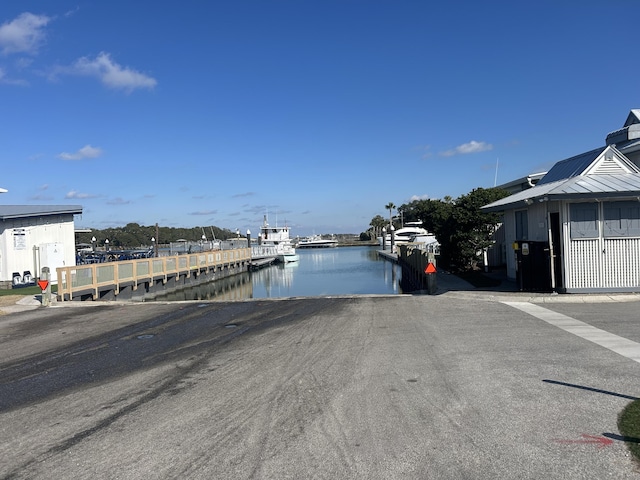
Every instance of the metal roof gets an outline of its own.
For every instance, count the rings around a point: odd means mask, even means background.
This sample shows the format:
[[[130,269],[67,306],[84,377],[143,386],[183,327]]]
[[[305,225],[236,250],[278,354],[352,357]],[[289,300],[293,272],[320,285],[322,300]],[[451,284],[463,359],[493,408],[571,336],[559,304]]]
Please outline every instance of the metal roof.
[[[537,185],[533,188],[514,194],[482,207],[482,211],[495,212],[518,208],[525,208],[532,203],[550,200],[558,200],[581,199],[586,200],[620,198],[640,198],[640,174],[634,173],[627,174],[580,176],[541,185]]]
[[[579,175],[584,172],[586,168],[592,164],[593,162],[607,147],[605,146],[590,151],[558,162],[553,166],[543,178],[539,181],[537,185],[541,185],[554,182],[560,180],[567,179]]]
[[[19,218],[44,216],[64,214],[82,214],[82,206],[78,205],[0,205],[0,220]]]
[[[555,165],[551,169],[533,188],[519,192],[482,207],[483,211],[503,211],[508,209],[523,208],[537,201],[580,199],[587,200],[610,198],[640,198],[640,170],[622,154],[612,146],[605,146],[559,162]]]

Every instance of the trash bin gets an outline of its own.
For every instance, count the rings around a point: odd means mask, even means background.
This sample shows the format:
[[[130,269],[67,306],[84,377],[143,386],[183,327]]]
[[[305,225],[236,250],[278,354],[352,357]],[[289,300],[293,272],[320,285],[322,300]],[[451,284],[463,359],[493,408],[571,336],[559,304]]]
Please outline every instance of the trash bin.
[[[550,259],[550,250],[548,242],[521,240],[514,242],[514,247],[516,255],[516,280],[520,291],[544,292],[548,292],[552,291],[551,282]]]

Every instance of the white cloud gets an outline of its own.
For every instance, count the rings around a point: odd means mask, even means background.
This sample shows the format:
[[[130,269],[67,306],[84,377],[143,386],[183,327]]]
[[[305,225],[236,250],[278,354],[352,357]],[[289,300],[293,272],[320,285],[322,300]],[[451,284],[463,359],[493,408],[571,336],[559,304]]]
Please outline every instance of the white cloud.
[[[78,192],[74,190],[71,191],[70,191],[65,195],[65,199],[82,199],[97,198],[98,196],[99,195]]]
[[[492,145],[485,142],[478,142],[473,140],[469,142],[458,146],[453,149],[441,152],[440,155],[447,157],[458,155],[467,154],[480,153],[478,152],[488,151],[493,149]]]
[[[430,198],[429,195],[425,194],[423,195],[415,195],[411,196],[409,202],[411,202],[423,200],[427,200]]]
[[[0,47],[2,54],[6,55],[14,53],[20,53],[35,54],[44,41],[45,36],[44,27],[50,22],[51,18],[44,15],[36,15],[26,12],[20,15],[13,20],[0,25]]]
[[[102,52],[94,59],[87,57],[83,57],[77,60],[70,68],[66,69],[58,70],[64,73],[89,76],[97,78],[108,88],[130,92],[138,88],[153,89],[158,82],[153,78],[127,67],[123,67],[113,61],[108,53]]]
[[[64,152],[59,154],[57,157],[64,160],[79,160],[95,158],[99,157],[103,154],[103,150],[98,147],[93,147],[90,145],[86,145],[74,153],[70,153]]]

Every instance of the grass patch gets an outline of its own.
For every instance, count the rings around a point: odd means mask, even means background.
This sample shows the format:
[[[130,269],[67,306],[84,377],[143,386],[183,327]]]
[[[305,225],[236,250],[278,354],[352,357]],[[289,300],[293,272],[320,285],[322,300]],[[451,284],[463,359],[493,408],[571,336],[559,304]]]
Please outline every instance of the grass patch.
[[[0,290],[0,296],[12,296],[10,295],[19,296],[27,296],[38,295],[42,293],[42,291],[38,285],[34,286],[24,287],[12,289]],[[53,293],[57,292],[57,285],[51,285],[51,292]]]
[[[620,414],[618,418],[618,427],[620,432],[624,438],[624,440],[631,453],[637,461],[640,461],[640,400],[635,400],[628,405]]]
[[[470,271],[458,273],[455,275],[468,282],[477,288],[490,288],[499,286],[502,283],[500,279],[493,278],[486,275],[480,271]]]

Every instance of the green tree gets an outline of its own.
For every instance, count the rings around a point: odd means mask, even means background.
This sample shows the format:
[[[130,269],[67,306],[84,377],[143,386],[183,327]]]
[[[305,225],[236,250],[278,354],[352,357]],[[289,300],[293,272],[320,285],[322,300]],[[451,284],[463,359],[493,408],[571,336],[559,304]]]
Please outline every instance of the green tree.
[[[385,220],[382,216],[378,215],[377,215],[371,220],[370,225],[373,232],[373,237],[376,238],[380,236],[381,236],[382,228],[386,225],[386,221]]]
[[[418,200],[402,206],[406,221],[414,221],[421,220],[425,228],[434,234],[440,244],[440,254],[439,263],[446,268],[457,270],[465,270],[475,268],[481,258],[483,249],[489,247],[492,243],[492,235],[496,225],[500,220],[500,214],[482,212],[480,208],[485,205],[508,195],[506,191],[495,188],[486,189],[478,188],[467,194],[459,197],[455,200],[448,196],[441,200]]]
[[[392,215],[393,209],[397,208],[393,202],[389,202],[384,208],[389,210],[389,229],[393,224],[393,213]]]
[[[96,245],[102,248],[107,238],[111,248],[123,249],[137,248],[151,245],[151,237],[156,238],[159,244],[166,244],[177,241],[179,239],[184,239],[196,242],[202,239],[203,231],[208,240],[212,240],[214,235],[217,240],[225,240],[237,236],[230,230],[217,227],[201,227],[185,228],[159,227],[156,235],[156,226],[142,226],[136,223],[130,223],[122,227],[110,228],[88,232],[77,233],[76,242],[90,244],[92,237],[96,237]]]
[[[500,214],[482,212],[480,207],[509,195],[506,191],[495,188],[477,188],[471,192],[456,199],[450,221],[445,223],[445,243],[441,243],[441,252],[450,265],[458,270],[467,270],[476,268],[481,259],[483,250],[492,245],[492,236],[495,230],[495,226],[500,222]]]

